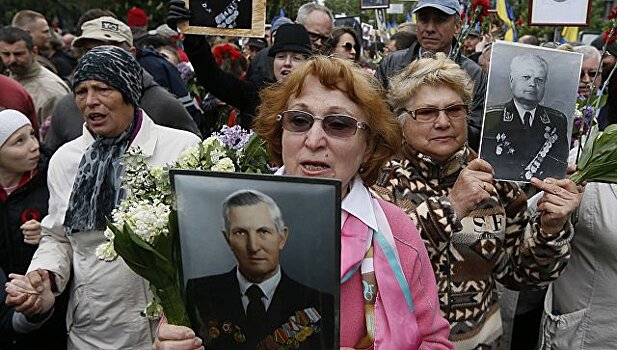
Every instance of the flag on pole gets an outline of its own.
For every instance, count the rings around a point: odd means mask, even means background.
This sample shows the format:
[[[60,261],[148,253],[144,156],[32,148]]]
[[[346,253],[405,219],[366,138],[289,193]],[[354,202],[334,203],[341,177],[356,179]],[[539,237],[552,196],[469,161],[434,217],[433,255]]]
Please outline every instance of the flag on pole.
[[[578,39],[579,27],[564,27],[561,34],[562,39],[562,43],[564,41],[571,43],[573,43],[579,40]]]
[[[504,39],[506,41],[517,41],[517,34],[514,19],[513,11],[510,5],[507,0],[497,0],[496,4],[498,17],[504,22],[504,27],[508,28],[505,34]]]
[[[406,14],[406,21],[412,23],[414,22],[410,13],[408,11]]]

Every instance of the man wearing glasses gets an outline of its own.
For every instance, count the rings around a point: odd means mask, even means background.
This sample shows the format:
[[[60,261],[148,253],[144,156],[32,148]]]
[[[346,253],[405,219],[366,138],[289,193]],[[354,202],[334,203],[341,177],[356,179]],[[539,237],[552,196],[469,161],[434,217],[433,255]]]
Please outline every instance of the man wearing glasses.
[[[538,55],[526,54],[513,58],[510,67],[510,84],[513,98],[504,105],[492,107],[487,109],[480,157],[486,160],[493,165],[495,179],[508,179],[522,181],[530,181],[533,176],[542,179],[547,177],[564,178],[568,154],[567,121],[566,116],[561,112],[540,104],[544,96],[549,64]]]
[[[599,87],[601,83],[601,75],[598,69],[600,68],[601,54],[594,46],[585,45],[574,47],[574,51],[583,54],[583,61],[581,69],[578,92],[579,97],[588,98]],[[591,86],[592,80],[594,85],[594,91],[592,93]]]
[[[444,52],[447,56],[451,54],[455,43],[455,37],[461,29],[460,5],[458,0],[421,0],[413,11],[416,15],[417,21],[417,36],[418,42],[414,43],[409,49],[395,52],[389,55],[383,60],[375,74],[381,80],[384,87],[388,88],[390,78],[396,75],[408,66],[411,62],[428,53]],[[459,53],[453,60],[462,67],[470,76],[474,82],[474,94],[470,113],[468,117],[468,143],[474,150],[478,149],[483,113],[487,79],[481,68],[476,63]]]

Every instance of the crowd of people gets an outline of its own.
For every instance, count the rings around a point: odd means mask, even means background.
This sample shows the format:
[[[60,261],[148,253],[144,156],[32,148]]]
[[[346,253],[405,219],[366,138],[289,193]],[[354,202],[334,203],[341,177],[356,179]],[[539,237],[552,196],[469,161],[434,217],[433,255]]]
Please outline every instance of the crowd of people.
[[[611,316],[617,309],[612,287],[617,283],[616,230],[611,208],[617,201],[617,185],[591,182],[578,187],[570,178],[529,177],[527,186],[495,176],[494,160],[478,158],[492,45],[500,36],[499,28],[486,35],[473,28],[461,44],[455,38],[464,26],[459,0],[420,0],[413,10],[416,22],[401,27],[397,33],[376,43],[363,37],[358,25],[338,26],[331,10],[315,1],[301,5],[295,18],[277,17],[268,24],[263,39],[180,34],[177,23],[193,18],[184,0],[170,0],[165,24],[152,27],[145,12],[134,6],[123,20],[109,10],[92,9],[82,14],[73,33],[51,30],[45,15],[25,8],[0,30],[0,133],[0,313],[0,349],[254,349],[263,347],[263,338],[281,325],[262,323],[264,314],[273,305],[297,311],[268,281],[273,275],[291,290],[308,290],[314,305],[333,304],[316,290],[291,280],[275,261],[266,277],[243,268],[241,251],[270,249],[266,245],[284,246],[287,235],[278,206],[265,193],[238,193],[226,199],[226,238],[239,264],[225,275],[189,280],[192,329],[143,315],[152,298],[148,284],[120,259],[102,263],[94,252],[105,241],[106,220],[127,194],[122,187],[124,153],[140,148],[149,167],[175,162],[185,150],[228,124],[251,129],[265,141],[277,176],[325,177],[341,180],[341,280],[338,336],[326,320],[321,324],[328,339],[339,339],[340,349],[617,349]],[[617,43],[604,44],[601,36],[589,45],[574,43],[558,46],[526,34],[518,42],[582,53],[578,98],[607,94],[607,105],[595,112],[600,128],[617,123],[617,77],[609,75],[617,60]],[[240,280],[237,324],[260,323],[259,331],[234,333],[228,340],[218,336],[229,316],[205,310],[223,310],[222,280],[234,282]],[[270,214],[265,225],[277,233],[260,247],[230,232],[231,221],[261,210]],[[548,68],[543,60],[524,56],[512,61],[511,72],[529,68],[545,80]],[[315,339],[295,346],[308,349],[322,348]],[[528,109],[545,111],[541,97]],[[513,107],[521,82],[512,82]],[[608,91],[597,90],[607,80]]]

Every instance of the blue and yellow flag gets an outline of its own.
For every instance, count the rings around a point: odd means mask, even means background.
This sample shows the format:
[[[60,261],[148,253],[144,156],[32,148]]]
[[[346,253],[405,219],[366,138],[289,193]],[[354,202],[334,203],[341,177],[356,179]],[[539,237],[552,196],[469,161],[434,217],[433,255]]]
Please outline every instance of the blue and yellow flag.
[[[513,11],[507,0],[497,0],[496,5],[498,17],[504,22],[504,27],[508,28],[505,33],[504,40],[507,41],[517,41],[517,33],[514,21],[514,16]]]
[[[578,41],[579,27],[564,27],[561,34],[562,39],[562,43],[564,41],[571,43]]]

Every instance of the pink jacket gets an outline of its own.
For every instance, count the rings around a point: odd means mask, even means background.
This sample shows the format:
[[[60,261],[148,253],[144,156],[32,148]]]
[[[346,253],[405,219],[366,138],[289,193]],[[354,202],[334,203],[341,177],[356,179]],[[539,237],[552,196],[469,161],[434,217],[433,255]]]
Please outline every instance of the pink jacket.
[[[385,214],[393,234],[401,265],[411,292],[415,309],[411,317],[415,317],[398,325],[396,329],[380,329],[379,319],[388,318],[379,307],[379,294],[376,306],[376,333],[388,332],[387,344],[381,344],[376,341],[375,348],[387,350],[395,343],[397,350],[414,349],[454,349],[448,338],[450,330],[448,322],[441,316],[434,275],[425,246],[410,218],[399,208],[382,200],[378,200]],[[344,347],[353,347],[360,338],[365,334],[364,317],[364,305],[362,295],[362,283],[359,270],[345,283],[341,287],[340,345]],[[402,309],[407,307],[405,300],[401,297],[400,304]]]

